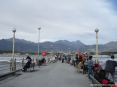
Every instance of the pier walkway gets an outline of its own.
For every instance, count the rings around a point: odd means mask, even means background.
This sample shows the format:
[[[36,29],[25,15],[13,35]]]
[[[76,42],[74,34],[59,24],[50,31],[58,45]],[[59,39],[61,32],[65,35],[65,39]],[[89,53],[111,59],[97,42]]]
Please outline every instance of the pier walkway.
[[[37,68],[35,72],[29,72],[21,73],[23,74],[16,77],[11,77],[0,82],[0,87],[90,87],[89,81],[87,77],[86,76],[86,75],[81,74],[77,73],[76,69],[72,66],[71,65],[58,62],[59,63],[50,64],[46,66],[42,66],[39,68]]]

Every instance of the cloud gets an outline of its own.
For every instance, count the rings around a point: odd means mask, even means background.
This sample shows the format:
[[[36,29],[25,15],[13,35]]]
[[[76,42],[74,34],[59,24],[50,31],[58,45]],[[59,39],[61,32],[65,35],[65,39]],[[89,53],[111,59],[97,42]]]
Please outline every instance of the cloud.
[[[54,41],[61,39],[71,40],[72,41],[76,40],[80,40],[86,44],[94,44],[95,42],[95,31],[94,33],[95,28],[99,28],[100,29],[99,36],[99,42],[101,43],[105,43],[109,41],[116,40],[115,36],[117,31],[117,24],[116,26],[117,20],[117,14],[115,14],[115,10],[113,10],[111,6],[113,4],[105,0],[87,0],[89,1],[83,0],[9,0],[1,0],[0,3],[0,34],[0,38],[7,38],[12,37],[12,35],[11,31],[14,26],[17,29],[16,36],[18,38],[24,39],[32,41],[37,42],[38,31],[37,28],[40,27],[42,28],[41,33],[41,41],[49,40]]]

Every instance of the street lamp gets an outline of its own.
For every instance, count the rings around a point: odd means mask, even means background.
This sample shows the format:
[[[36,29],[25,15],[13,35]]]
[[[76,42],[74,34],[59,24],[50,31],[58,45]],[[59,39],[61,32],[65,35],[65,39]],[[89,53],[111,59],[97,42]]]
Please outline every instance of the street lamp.
[[[15,35],[16,29],[14,29],[13,31],[12,29],[13,35],[13,43],[12,54],[13,59],[14,59],[14,55],[15,43]]]
[[[16,69],[16,65],[14,56],[15,46],[15,37],[16,29],[15,28],[12,30],[13,34],[13,42],[12,55],[12,59],[13,57],[12,62],[12,71],[15,71]]]
[[[40,48],[40,33],[41,27],[39,27],[38,30],[39,30],[38,35],[38,56],[39,58]]]
[[[98,49],[98,35],[99,29],[96,28],[95,30],[96,34],[96,55],[97,61],[95,62],[98,62],[98,52],[99,54]]]

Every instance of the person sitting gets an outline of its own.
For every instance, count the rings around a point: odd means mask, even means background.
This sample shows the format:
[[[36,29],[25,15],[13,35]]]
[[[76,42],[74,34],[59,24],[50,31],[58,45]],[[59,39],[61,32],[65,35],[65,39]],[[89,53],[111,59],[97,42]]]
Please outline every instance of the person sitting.
[[[95,72],[94,77],[98,82],[101,82],[99,83],[103,86],[101,87],[110,87],[115,84],[115,83],[111,81],[107,78],[106,77],[106,71],[105,70],[101,70],[97,72]]]
[[[30,66],[32,62],[32,61],[31,57],[27,56],[26,61],[27,59],[27,62],[23,68],[24,73],[26,71],[27,71],[28,68],[30,68]]]
[[[100,64],[98,63],[100,62],[98,62],[94,64],[93,69],[94,73],[96,72],[100,72],[98,71],[102,70],[102,68]]]

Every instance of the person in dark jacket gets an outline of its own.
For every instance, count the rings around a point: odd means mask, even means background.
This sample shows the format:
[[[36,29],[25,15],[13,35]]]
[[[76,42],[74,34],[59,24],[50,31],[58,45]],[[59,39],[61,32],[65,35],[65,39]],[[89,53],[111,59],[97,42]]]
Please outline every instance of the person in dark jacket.
[[[27,56],[26,61],[27,59],[27,62],[23,68],[24,73],[26,71],[27,71],[28,68],[30,68],[30,66],[32,62],[32,61],[31,57]]]
[[[107,59],[105,68],[106,74],[107,79],[109,76],[109,74],[111,74],[113,82],[114,82],[115,78],[114,80],[115,76],[114,78],[115,74],[115,67],[117,66],[117,62],[115,61],[114,60],[114,56],[112,54],[111,59],[112,60],[108,60]]]
[[[78,54],[76,54],[75,59],[76,60],[75,63],[77,66],[79,63],[79,61]]]

